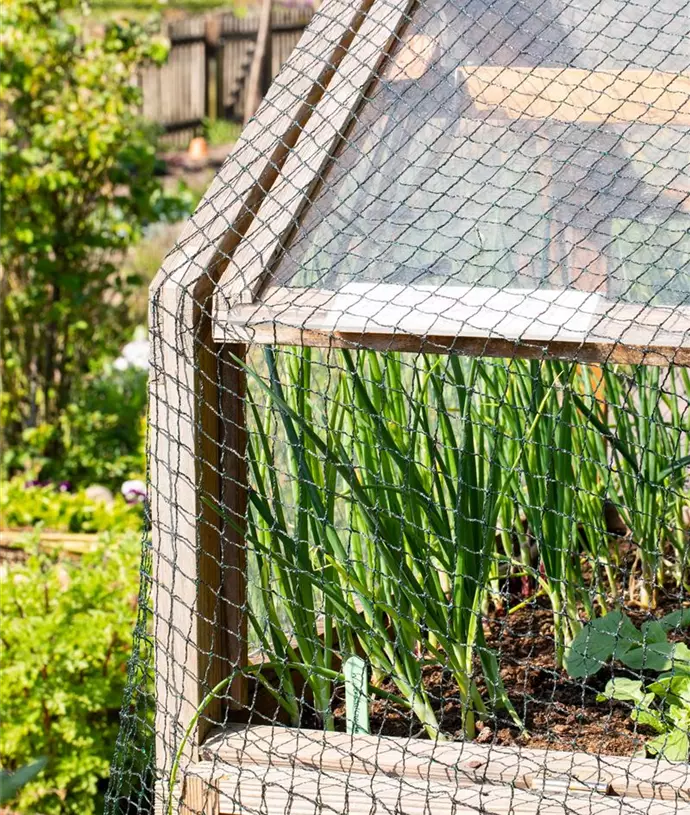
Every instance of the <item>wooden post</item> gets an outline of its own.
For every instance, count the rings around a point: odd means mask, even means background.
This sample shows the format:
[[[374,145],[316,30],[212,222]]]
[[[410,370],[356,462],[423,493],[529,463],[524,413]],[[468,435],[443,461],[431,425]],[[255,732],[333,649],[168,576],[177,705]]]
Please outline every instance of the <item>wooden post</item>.
[[[195,720],[201,700],[218,681],[245,663],[246,636],[243,537],[241,533],[246,497],[244,405],[244,374],[231,355],[242,358],[243,346],[223,347],[212,342],[211,300],[219,277],[261,202],[273,184],[299,134],[331,78],[363,16],[358,4],[354,9],[347,0],[328,0],[323,16],[318,15],[267,94],[258,115],[248,127],[179,238],[176,250],[168,256],[151,286],[150,330],[151,350],[149,441],[152,528],[154,632],[156,668],[156,811],[165,812],[172,766],[179,754],[178,790],[190,763],[198,760],[199,750],[211,726],[224,720],[223,704],[237,712],[246,705],[246,688],[241,672],[229,688]],[[224,524],[213,507],[224,504],[236,524]]]
[[[182,799],[181,815],[220,815],[219,789],[209,780],[196,775],[190,775],[184,781]]]
[[[240,671],[247,663],[246,568],[246,550],[242,531],[246,523],[247,496],[246,429],[245,397],[246,387],[246,374],[234,359],[245,360],[246,348],[235,346],[221,346],[219,353],[221,393],[219,402],[221,423],[222,467],[222,491],[223,507],[229,518],[224,524],[221,568],[223,572],[223,635],[226,639],[222,649],[228,659],[227,671]],[[247,677],[238,673],[224,694],[228,701],[228,707],[233,710],[241,710],[247,706]]]
[[[271,10],[272,0],[262,0],[256,44],[247,84],[247,90],[245,99],[244,122],[247,123],[258,109],[261,100],[262,92],[264,69],[271,28]]]
[[[220,82],[219,78],[220,62],[219,55],[221,19],[218,14],[214,14],[206,18],[204,34],[204,64],[206,93],[205,98],[205,114],[208,119],[218,119]]]

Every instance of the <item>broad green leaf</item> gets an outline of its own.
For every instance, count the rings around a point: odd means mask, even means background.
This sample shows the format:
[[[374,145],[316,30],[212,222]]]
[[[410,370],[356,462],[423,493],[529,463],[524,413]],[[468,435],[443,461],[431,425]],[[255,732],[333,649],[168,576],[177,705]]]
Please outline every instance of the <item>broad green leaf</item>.
[[[666,697],[671,696],[676,697],[690,706],[690,676],[684,676],[669,676],[661,678],[648,686],[647,690],[652,693],[662,697]]]
[[[571,678],[582,678],[595,674],[613,657],[620,659],[634,646],[639,644],[642,639],[641,635],[624,613],[616,610],[587,624],[579,633],[566,651],[565,658],[565,667]]]
[[[687,733],[675,727],[674,729],[647,742],[646,747],[649,752],[662,758],[668,761],[681,762],[687,761],[690,756],[690,738]]]
[[[658,732],[663,733],[668,729],[659,712],[649,709],[637,708],[631,712],[631,719],[635,722],[640,725],[648,726]]]
[[[675,629],[681,629],[690,627],[690,608],[686,609],[680,609],[662,617],[658,622],[667,633]]]
[[[47,762],[47,758],[41,758],[21,768],[12,774],[0,769],[0,804],[8,803],[15,797],[22,788],[36,777],[44,768]]]
[[[634,670],[667,671],[674,671],[682,672],[690,666],[690,649],[682,643],[654,642],[631,648],[618,657],[625,665]]]
[[[629,701],[634,702],[639,705],[644,705],[652,694],[645,694],[641,681],[621,677],[617,677],[610,680],[607,684],[603,693],[597,696],[597,701],[615,700],[620,701]]]
[[[654,620],[643,623],[640,630],[645,644],[654,643],[662,643],[667,641],[667,631],[661,623],[660,621]]]

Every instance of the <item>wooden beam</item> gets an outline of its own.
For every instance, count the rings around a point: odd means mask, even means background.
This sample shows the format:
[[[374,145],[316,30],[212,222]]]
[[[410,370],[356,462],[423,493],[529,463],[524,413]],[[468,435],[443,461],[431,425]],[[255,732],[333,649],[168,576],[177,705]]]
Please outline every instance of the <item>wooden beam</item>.
[[[203,745],[201,756],[206,761],[247,768],[269,765],[273,768],[317,769],[323,774],[341,773],[349,777],[360,775],[372,777],[378,775],[452,785],[461,788],[490,783],[527,790],[538,791],[549,788],[543,778],[570,778],[572,791],[598,790],[622,797],[674,802],[676,814],[684,807],[690,807],[690,764],[646,759],[474,744],[470,742],[436,742],[420,739],[370,736],[256,725],[248,727],[236,725],[212,734]]]
[[[568,67],[460,66],[457,74],[465,83],[477,107],[482,111],[497,110],[510,118],[552,119],[563,122],[625,124],[637,123],[686,127],[690,126],[690,75],[642,69],[607,70],[603,69],[589,70]]]
[[[596,792],[573,792],[562,789],[523,790],[502,784],[483,783],[464,786],[420,777],[351,774],[346,772],[272,766],[268,763],[253,767],[204,762],[194,768],[195,774],[206,774],[207,782],[218,789],[220,815],[254,815],[259,812],[269,815],[326,815],[369,815],[374,812],[401,815],[516,815],[643,815],[679,815],[677,804],[668,801],[613,797]]]
[[[150,309],[151,363],[149,429],[152,528],[154,629],[156,669],[156,725],[157,811],[165,806],[166,779],[186,731],[204,694],[240,658],[239,644],[243,638],[240,546],[231,536],[221,537],[221,522],[202,497],[221,503],[229,481],[241,488],[241,439],[224,447],[219,395],[233,393],[227,382],[230,375],[211,336],[211,295],[227,260],[277,176],[298,135],[330,82],[372,0],[326,0],[266,95],[256,115],[183,230],[175,250],[165,260],[151,286]],[[182,755],[182,768],[195,760],[206,729],[222,720],[222,703],[214,701],[194,727]],[[241,707],[244,702],[240,679],[230,690],[232,706]],[[237,626],[233,633],[222,637],[223,614],[227,625]],[[224,496],[238,512],[241,501]]]
[[[248,664],[247,648],[246,583],[246,552],[244,538],[240,531],[246,525],[247,491],[247,473],[246,450],[247,442],[245,408],[246,378],[244,370],[235,363],[234,358],[245,359],[245,346],[222,346],[219,351],[220,379],[221,388],[220,403],[222,465],[222,507],[232,519],[223,524],[222,571],[223,584],[221,593],[224,599],[221,636],[227,638],[222,648],[227,660],[224,670],[237,672],[233,682],[223,694],[232,709],[241,710],[247,706],[248,689],[246,676],[240,671]]]
[[[481,306],[466,304],[460,294],[454,301],[451,286],[433,293],[397,286],[380,286],[396,290],[388,297],[367,299],[366,292],[357,296],[316,289],[270,287],[256,303],[228,308],[226,299],[218,292],[214,333],[216,340],[268,344],[303,345],[437,353],[457,353],[480,356],[562,359],[582,362],[662,365],[690,365],[690,310],[686,307],[658,307],[612,302],[593,294],[580,310],[562,305],[557,296],[553,303],[541,303],[542,318],[528,314],[537,299],[524,292],[518,304],[506,305],[501,313],[491,300],[488,315],[495,323],[482,324]],[[422,294],[420,307],[400,299],[400,295]],[[554,319],[557,311],[566,313],[562,326],[549,319],[552,305]],[[472,296],[481,292],[477,286]]]
[[[264,202],[220,280],[220,296],[230,304],[252,302],[265,275],[279,257],[304,205],[309,201],[311,192],[320,179],[336,147],[346,130],[364,93],[375,76],[389,49],[397,40],[397,36],[408,19],[413,0],[376,0],[358,31],[329,88],[307,123],[271,192]]]
[[[261,325],[242,329],[228,327],[222,334],[239,341],[270,345],[306,346],[328,348],[365,349],[384,352],[395,351],[412,353],[451,354],[500,358],[514,358],[575,361],[584,364],[611,364],[648,365],[665,367],[671,365],[690,367],[690,349],[673,346],[650,347],[601,342],[569,342],[508,340],[488,337],[430,335],[418,336],[395,332],[385,333],[326,332],[292,328],[279,325]]]

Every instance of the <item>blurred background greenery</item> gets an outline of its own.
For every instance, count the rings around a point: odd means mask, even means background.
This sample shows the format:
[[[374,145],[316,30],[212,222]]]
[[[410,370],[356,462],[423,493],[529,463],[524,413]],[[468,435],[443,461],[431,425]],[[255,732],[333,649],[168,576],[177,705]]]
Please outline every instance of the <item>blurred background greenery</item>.
[[[144,496],[147,381],[146,330],[148,284],[207,185],[213,170],[167,176],[160,152],[161,128],[140,119],[140,89],[132,79],[142,67],[165,62],[169,46],[160,33],[162,20],[221,7],[244,14],[248,6],[220,0],[94,2],[91,7],[77,0],[7,0],[3,5],[0,145],[2,201],[0,343],[3,388],[0,398],[0,611],[2,618],[0,677],[0,799],[7,812],[88,815],[102,810],[126,678],[139,593],[143,539],[146,529]],[[235,141],[239,127],[223,122],[208,122],[204,129],[211,145]]]

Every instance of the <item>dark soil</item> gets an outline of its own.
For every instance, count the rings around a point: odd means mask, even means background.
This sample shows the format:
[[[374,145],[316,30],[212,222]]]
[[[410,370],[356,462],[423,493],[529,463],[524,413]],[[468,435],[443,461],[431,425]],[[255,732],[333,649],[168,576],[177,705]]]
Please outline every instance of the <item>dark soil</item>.
[[[515,745],[613,755],[631,755],[641,750],[647,737],[654,733],[637,726],[630,720],[631,704],[615,702],[597,702],[596,697],[613,675],[625,675],[620,666],[603,668],[595,677],[574,680],[555,666],[552,611],[544,602],[537,602],[501,619],[489,619],[485,625],[487,645],[497,654],[505,687],[514,706],[526,727],[527,733],[521,733],[505,712],[500,711],[491,719],[478,725],[477,742],[496,745]],[[456,686],[450,673],[434,665],[425,671],[425,683],[443,731],[462,739],[461,709]],[[387,701],[375,700],[370,706],[371,732],[380,735],[424,738],[425,734],[418,722],[408,711]],[[679,608],[678,596],[660,598],[655,617]],[[338,729],[345,729],[344,697],[339,697],[334,705]],[[646,613],[628,610],[628,614],[637,626],[649,617]],[[395,694],[395,685],[387,682],[381,686]],[[485,688],[479,685],[485,699]]]

